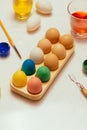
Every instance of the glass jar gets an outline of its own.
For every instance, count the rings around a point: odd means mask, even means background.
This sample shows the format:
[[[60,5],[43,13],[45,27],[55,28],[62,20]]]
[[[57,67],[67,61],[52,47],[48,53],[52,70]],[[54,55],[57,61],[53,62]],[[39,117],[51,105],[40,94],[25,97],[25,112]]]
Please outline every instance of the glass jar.
[[[28,18],[31,12],[33,4],[33,0],[13,0],[13,7],[15,14],[16,18],[20,20],[24,20]]]

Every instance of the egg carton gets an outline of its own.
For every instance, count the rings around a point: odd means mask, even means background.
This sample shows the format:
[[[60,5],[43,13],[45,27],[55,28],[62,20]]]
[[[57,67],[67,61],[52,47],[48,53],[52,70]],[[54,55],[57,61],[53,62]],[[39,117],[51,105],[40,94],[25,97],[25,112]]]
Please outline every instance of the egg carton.
[[[14,85],[11,80],[10,86],[11,84],[11,90],[20,95],[26,98],[33,100],[40,100],[46,92],[53,82],[59,73],[62,69],[66,63],[66,61],[67,63],[69,59],[72,55],[74,51],[74,46],[70,49],[66,50],[66,56],[63,60],[59,60],[59,65],[58,69],[54,70],[55,71],[50,71],[51,75],[50,80],[46,82],[42,83],[42,91],[38,94],[33,94],[29,93],[27,89],[27,85],[22,88],[19,88],[15,86]],[[40,66],[44,65],[44,61],[40,64],[35,64],[36,68],[36,71]],[[32,75],[31,76],[27,76],[27,80],[28,80],[32,77],[35,76],[36,72]],[[44,58],[46,55],[48,54],[44,54]]]

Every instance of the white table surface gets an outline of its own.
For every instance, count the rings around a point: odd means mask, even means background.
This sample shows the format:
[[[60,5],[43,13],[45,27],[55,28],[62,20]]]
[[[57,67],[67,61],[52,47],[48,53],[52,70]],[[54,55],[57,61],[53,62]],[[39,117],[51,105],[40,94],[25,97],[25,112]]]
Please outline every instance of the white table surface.
[[[0,106],[0,130],[87,130],[87,100],[81,93],[79,88],[68,78],[68,74],[72,74],[76,76],[77,80],[81,82],[86,88],[87,86],[87,77],[82,71],[82,64],[83,60],[87,59],[87,40],[83,40],[81,41],[75,40],[75,51],[73,55],[60,73],[55,81],[42,99],[39,101],[34,102],[24,98],[16,94],[11,92],[10,87],[10,80],[13,74],[18,68],[21,64],[24,59],[28,56],[30,51],[32,47],[34,47],[37,43],[44,35],[47,29],[51,27],[56,27],[60,32],[62,34],[70,33],[69,14],[68,16],[67,8],[67,4],[68,4],[70,0],[59,0],[61,1],[54,0],[50,0],[50,3],[51,1],[53,7],[53,11],[51,16],[46,16],[40,15],[41,19],[41,26],[39,30],[31,34],[29,34],[26,30],[26,21],[24,22],[19,21],[14,18],[14,14],[12,4],[12,0],[0,0],[0,17],[16,45],[21,54],[23,59],[21,61],[11,46],[11,51],[9,57],[2,59],[0,57],[0,85],[1,89]],[[1,28],[0,29],[0,42],[3,41],[8,41]],[[37,12],[35,10],[35,5],[33,5],[32,14]],[[34,0],[35,4],[36,0]]]

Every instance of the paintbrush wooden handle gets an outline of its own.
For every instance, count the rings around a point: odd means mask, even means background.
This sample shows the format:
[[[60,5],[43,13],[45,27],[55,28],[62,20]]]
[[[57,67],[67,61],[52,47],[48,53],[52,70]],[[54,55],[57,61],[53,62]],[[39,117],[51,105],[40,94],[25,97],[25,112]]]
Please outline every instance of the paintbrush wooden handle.
[[[11,45],[12,46],[14,47],[15,45],[12,39],[6,29],[4,25],[0,19],[0,24],[4,32],[7,37],[9,42]]]
[[[2,21],[0,19],[0,25],[2,28],[4,32],[7,37],[10,44],[14,49],[20,58],[21,60],[21,56],[16,47],[12,39],[6,29]]]
[[[86,98],[87,98],[87,90],[84,86],[82,89],[81,87],[81,91]]]

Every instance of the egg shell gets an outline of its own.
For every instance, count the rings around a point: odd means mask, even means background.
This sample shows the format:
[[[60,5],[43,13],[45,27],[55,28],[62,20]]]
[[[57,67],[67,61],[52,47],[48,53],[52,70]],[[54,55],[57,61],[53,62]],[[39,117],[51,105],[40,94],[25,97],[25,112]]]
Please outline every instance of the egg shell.
[[[69,34],[65,34],[61,36],[59,42],[64,45],[65,48],[68,49],[72,48],[73,46],[74,41],[71,35]]]
[[[48,53],[44,59],[44,65],[47,66],[51,71],[52,69],[52,71],[57,69],[59,65],[59,63],[58,59],[56,55],[52,53],[49,54]]]
[[[30,59],[27,59],[23,61],[21,69],[26,75],[31,75],[35,73],[36,69],[35,62],[34,61]]]
[[[57,43],[59,41],[60,35],[60,34],[57,28],[50,28],[46,31],[45,38],[46,38],[52,42],[50,43]]]
[[[40,26],[41,20],[39,16],[35,14],[31,16],[27,21],[27,31],[30,32],[37,30]]]
[[[36,3],[36,9],[39,13],[46,14],[51,14],[52,12],[52,7],[51,3],[47,0],[38,0]]]
[[[64,59],[66,56],[66,50],[64,46],[62,44],[58,43],[59,44],[54,44],[56,45],[52,46],[52,51],[58,58],[60,60]]]
[[[25,73],[23,71],[19,70],[15,72],[12,77],[12,82],[16,87],[20,88],[25,86],[27,82],[27,77]]]
[[[27,89],[29,93],[33,94],[37,94],[41,92],[42,90],[42,83],[40,79],[36,77],[32,77],[28,80],[27,85]]]
[[[30,59],[31,59],[37,64],[41,64],[39,63],[43,62],[44,58],[44,54],[41,48],[37,47],[35,47],[31,50],[30,55]]]
[[[46,82],[50,80],[51,72],[50,74],[50,69],[46,66],[42,65],[44,66],[40,66],[37,70],[36,73],[36,77],[38,77],[42,82]]]
[[[46,54],[50,52],[51,50],[51,46],[52,46],[50,41],[48,39],[44,38],[40,40],[39,41],[37,45],[39,47],[43,50],[44,54]]]

